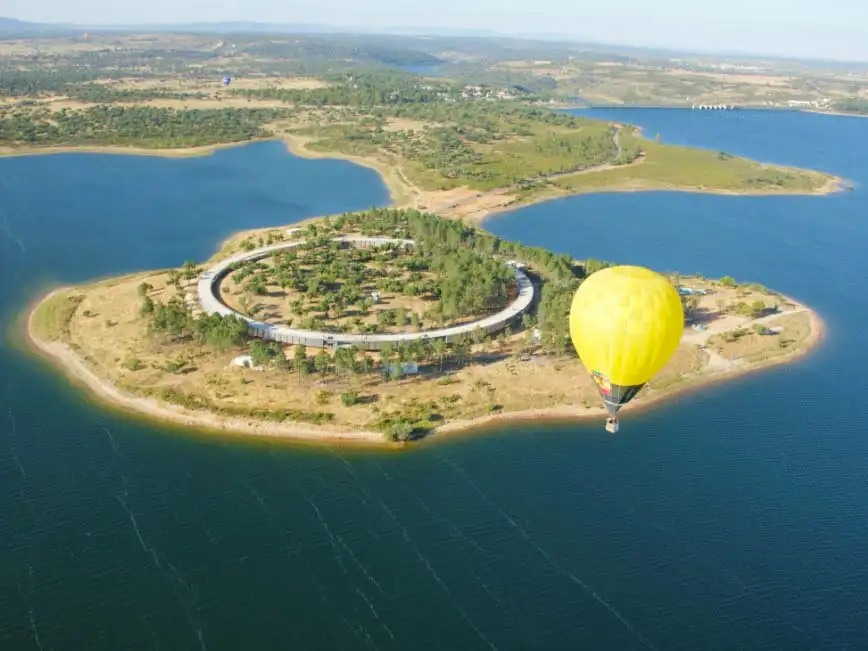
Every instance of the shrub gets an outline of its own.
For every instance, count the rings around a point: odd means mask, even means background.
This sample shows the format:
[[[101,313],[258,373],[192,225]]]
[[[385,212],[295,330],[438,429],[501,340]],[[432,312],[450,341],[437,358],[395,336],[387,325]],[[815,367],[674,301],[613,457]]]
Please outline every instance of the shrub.
[[[341,401],[344,406],[349,407],[354,405],[358,403],[359,396],[357,392],[353,391],[349,391],[341,394]]]

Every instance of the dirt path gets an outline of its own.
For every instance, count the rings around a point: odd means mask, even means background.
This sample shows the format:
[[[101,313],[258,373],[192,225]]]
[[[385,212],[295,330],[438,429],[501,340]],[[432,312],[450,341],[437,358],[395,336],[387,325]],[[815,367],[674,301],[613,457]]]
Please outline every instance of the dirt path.
[[[714,373],[727,371],[739,366],[746,365],[743,359],[727,359],[715,351],[707,347],[707,343],[711,337],[743,328],[751,328],[757,324],[765,324],[776,318],[808,312],[807,307],[799,306],[794,309],[783,311],[752,319],[735,323],[730,319],[722,319],[708,326],[706,330],[697,331],[690,328],[684,331],[683,341],[699,345],[708,356],[708,362],[701,372],[706,373],[710,372]]]

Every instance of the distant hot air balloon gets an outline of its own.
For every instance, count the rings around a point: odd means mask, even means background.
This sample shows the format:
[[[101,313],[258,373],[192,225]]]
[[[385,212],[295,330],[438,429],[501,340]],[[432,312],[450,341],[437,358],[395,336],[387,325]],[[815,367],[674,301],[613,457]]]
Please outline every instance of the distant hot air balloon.
[[[634,266],[617,266],[600,270],[584,280],[574,296],[569,317],[570,335],[577,353],[597,386],[609,414],[606,425],[607,432],[618,432],[617,412],[639,392],[668,362],[678,347],[684,328],[684,315],[681,299],[675,287],[663,276],[646,268]]]
[[[223,85],[228,87],[230,85],[231,81],[231,77],[227,75],[223,77]]]

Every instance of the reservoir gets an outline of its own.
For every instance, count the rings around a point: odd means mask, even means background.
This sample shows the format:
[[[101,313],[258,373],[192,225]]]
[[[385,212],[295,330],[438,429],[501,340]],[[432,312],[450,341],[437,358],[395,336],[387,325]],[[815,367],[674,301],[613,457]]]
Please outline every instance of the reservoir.
[[[279,143],[258,143],[191,160],[75,154],[0,159],[0,496],[0,649],[485,649],[859,649],[868,629],[868,485],[868,345],[866,277],[868,149],[849,145],[868,138],[868,120],[783,112],[705,112],[617,109],[590,113],[639,125],[651,137],[830,172],[855,182],[855,190],[824,197],[738,197],[675,193],[603,194],[557,200],[493,217],[485,226],[497,235],[575,255],[762,283],[808,303],[826,320],[826,343],[803,361],[682,396],[670,404],[625,416],[619,437],[608,436],[599,425],[519,426],[427,441],[397,453],[218,438],[135,419],[94,404],[53,369],[22,350],[17,319],[45,287],[205,259],[223,238],[240,229],[288,223],[312,216],[387,204],[388,194],[374,172],[341,161],[295,159]]]

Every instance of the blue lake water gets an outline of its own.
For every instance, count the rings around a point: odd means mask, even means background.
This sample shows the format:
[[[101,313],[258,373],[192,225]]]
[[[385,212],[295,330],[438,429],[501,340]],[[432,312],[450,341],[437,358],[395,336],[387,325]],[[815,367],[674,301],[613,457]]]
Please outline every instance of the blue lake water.
[[[868,636],[868,415],[868,344],[865,245],[868,150],[852,145],[868,137],[868,120],[790,113],[706,113],[615,110],[592,113],[638,124],[667,142],[697,145],[776,162],[824,169],[855,181],[856,191],[827,197],[748,198],[669,193],[598,195],[557,201],[501,215],[486,224],[496,234],[574,254],[761,282],[803,300],[820,310],[828,326],[827,343],[804,362],[684,396],[675,403],[626,417],[618,438],[594,426],[525,426],[477,435],[432,440],[396,454],[210,439],[138,421],[92,405],[74,387],[15,346],[13,320],[45,283],[70,282],[204,258],[230,232],[387,202],[387,193],[372,172],[339,162],[296,160],[276,144],[258,144],[199,159],[172,160],[94,155],[64,155],[0,160],[0,320],[12,334],[0,348],[0,649],[10,649],[579,649],[862,649]]]

